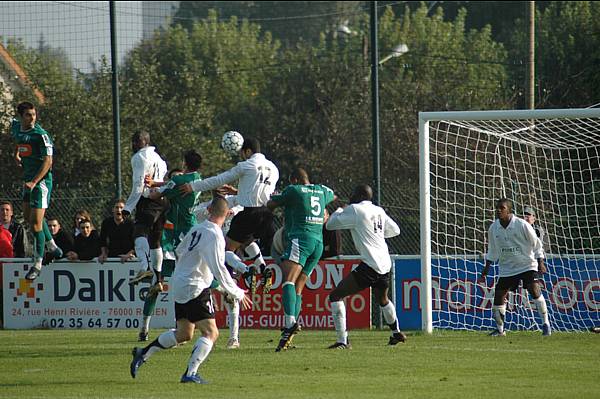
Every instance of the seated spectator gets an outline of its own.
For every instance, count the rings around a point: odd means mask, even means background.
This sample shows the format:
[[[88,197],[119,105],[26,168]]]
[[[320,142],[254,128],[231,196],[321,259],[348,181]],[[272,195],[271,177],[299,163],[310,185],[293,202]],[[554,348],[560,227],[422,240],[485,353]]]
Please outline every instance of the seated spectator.
[[[10,201],[0,202],[0,224],[12,234],[12,248],[14,257],[18,258],[22,258],[26,257],[25,249],[26,247],[26,234],[23,225],[19,223],[14,219],[13,207]]]
[[[122,211],[125,205],[125,201],[120,199],[115,202],[112,211],[113,215],[103,220],[101,227],[100,234],[101,255],[98,259],[101,264],[109,258],[119,257],[124,262],[134,257],[135,253],[133,235],[133,220],[123,218]]]
[[[73,237],[77,237],[81,232],[79,228],[79,224],[80,224],[82,220],[86,219],[90,221],[91,223],[92,219],[91,215],[87,210],[81,209],[75,213],[73,223],[72,231]],[[92,222],[92,229],[94,230],[95,228]]]
[[[67,258],[70,260],[91,260],[101,254],[99,233],[93,229],[92,222],[88,219],[83,219],[79,225],[80,234],[74,238],[74,251],[67,252]]]
[[[56,218],[49,218],[47,221],[49,229],[56,244],[59,247],[63,250],[63,258],[70,252],[74,251],[74,238],[70,233],[63,229],[58,219]],[[47,252],[45,258],[45,262],[48,263],[52,261],[60,258],[56,258],[49,252]]]

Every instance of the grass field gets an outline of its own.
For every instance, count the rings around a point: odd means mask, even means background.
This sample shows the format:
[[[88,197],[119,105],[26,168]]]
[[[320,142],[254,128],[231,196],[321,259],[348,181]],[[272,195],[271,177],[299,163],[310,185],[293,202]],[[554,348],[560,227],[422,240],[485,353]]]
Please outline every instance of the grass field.
[[[293,340],[297,348],[279,353],[274,352],[279,332],[266,330],[241,330],[242,348],[233,351],[224,349],[228,332],[224,331],[208,359],[198,370],[210,385],[180,384],[179,379],[186,366],[192,344],[158,353],[142,366],[135,381],[129,375],[130,353],[137,335],[135,330],[50,330],[8,331],[0,331],[0,398],[192,398],[420,398],[600,398],[600,335],[588,333],[556,333],[546,339],[533,332],[513,332],[502,338],[487,337],[484,332],[452,332],[440,331],[428,336],[417,333],[409,334],[409,342],[393,347],[386,346],[388,331],[351,331],[352,351],[323,349],[335,340],[333,332],[303,331]]]

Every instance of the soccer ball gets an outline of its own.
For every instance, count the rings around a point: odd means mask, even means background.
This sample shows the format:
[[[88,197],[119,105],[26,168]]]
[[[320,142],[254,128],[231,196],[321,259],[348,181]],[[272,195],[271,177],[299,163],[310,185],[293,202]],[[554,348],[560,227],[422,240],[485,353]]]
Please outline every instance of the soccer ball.
[[[237,155],[241,149],[243,144],[244,140],[243,136],[238,132],[234,131],[229,131],[224,134],[221,143],[221,147],[228,155],[233,156]]]

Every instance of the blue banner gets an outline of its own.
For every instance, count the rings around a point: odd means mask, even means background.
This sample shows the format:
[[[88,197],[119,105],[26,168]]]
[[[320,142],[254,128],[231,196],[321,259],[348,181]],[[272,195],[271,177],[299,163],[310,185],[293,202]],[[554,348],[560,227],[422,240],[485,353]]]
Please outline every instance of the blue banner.
[[[433,327],[444,329],[461,329],[478,330],[495,328],[492,312],[494,285],[497,280],[497,270],[492,266],[485,284],[478,283],[477,279],[483,267],[483,259],[456,258],[432,259],[432,293]],[[544,274],[542,293],[546,299],[551,324],[554,330],[568,331],[581,330],[600,325],[600,259],[578,258],[551,258],[546,261],[548,272]],[[421,282],[420,257],[394,259],[397,315],[402,329],[421,330],[421,308],[420,304]],[[516,292],[509,293],[506,318],[506,329],[511,330],[538,330],[541,326],[541,322],[532,300],[525,288],[519,287]]]

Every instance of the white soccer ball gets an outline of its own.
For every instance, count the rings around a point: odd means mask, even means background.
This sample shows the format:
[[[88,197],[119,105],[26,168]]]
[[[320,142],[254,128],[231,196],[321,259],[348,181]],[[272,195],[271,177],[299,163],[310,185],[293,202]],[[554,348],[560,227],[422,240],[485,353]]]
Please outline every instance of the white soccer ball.
[[[224,134],[221,143],[221,147],[228,155],[233,156],[237,155],[241,149],[243,144],[244,140],[243,136],[238,132],[234,131],[229,131]]]

